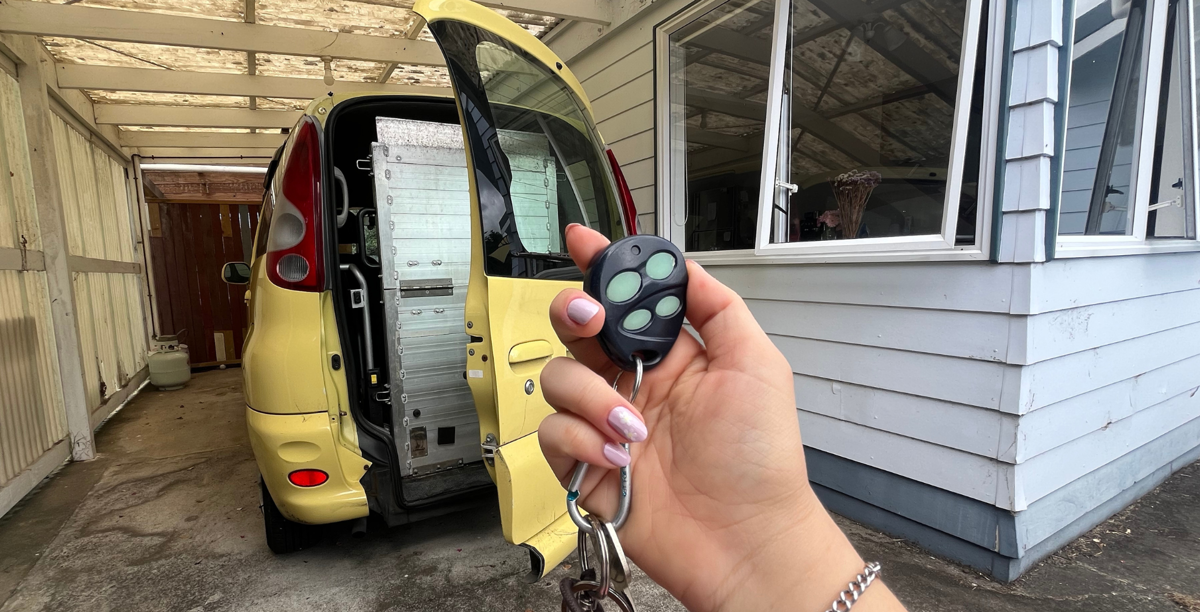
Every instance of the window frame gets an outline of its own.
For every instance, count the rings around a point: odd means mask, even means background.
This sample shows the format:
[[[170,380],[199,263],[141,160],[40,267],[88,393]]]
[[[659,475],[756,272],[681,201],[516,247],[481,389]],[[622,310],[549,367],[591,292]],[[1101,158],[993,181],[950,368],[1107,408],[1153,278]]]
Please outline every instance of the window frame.
[[[1094,257],[1194,251],[1200,250],[1200,241],[1195,238],[1147,238],[1149,200],[1154,163],[1154,154],[1163,70],[1170,69],[1164,65],[1168,5],[1171,0],[1147,0],[1149,7],[1147,18],[1147,34],[1144,43],[1145,56],[1143,63],[1145,77],[1139,92],[1143,101],[1136,147],[1137,159],[1131,179],[1133,195],[1132,232],[1126,235],[1056,235],[1054,258]],[[1179,0],[1186,40],[1181,87],[1186,105],[1183,112],[1185,128],[1190,132],[1185,143],[1185,163],[1191,166],[1191,198],[1185,205],[1192,207],[1194,220],[1200,217],[1200,163],[1194,149],[1200,141],[1197,128],[1196,59],[1195,11],[1191,0]],[[1066,45],[1059,52],[1073,55],[1067,63],[1067,73],[1062,81],[1064,118],[1057,137],[1065,140],[1071,80],[1073,76],[1074,41],[1065,41]],[[1075,20],[1074,3],[1068,3],[1071,14],[1064,14],[1064,19]],[[1060,179],[1057,197],[1061,202],[1062,188]],[[1193,151],[1189,158],[1187,151],[1189,145]],[[1062,214],[1056,208],[1054,214]]]
[[[728,0],[705,0],[686,8],[655,27],[655,125],[657,228],[659,234],[676,243],[688,257],[704,263],[745,263],[750,261],[772,263],[863,261],[914,261],[989,260],[996,184],[995,173],[1001,101],[1000,82],[1004,67],[1006,1],[991,0],[987,16],[982,13],[983,0],[968,0],[960,66],[975,66],[981,36],[987,36],[985,50],[988,59],[984,73],[977,76],[972,68],[959,70],[952,136],[951,167],[947,169],[947,192],[941,234],[868,238],[822,242],[771,243],[773,205],[779,193],[779,147],[782,134],[784,65],[790,0],[774,0],[775,20],[773,26],[766,123],[763,140],[763,169],[774,168],[775,172],[763,171],[760,176],[758,221],[753,249],[714,251],[686,251],[681,226],[673,221],[680,205],[686,206],[686,194],[675,195],[680,187],[673,184],[671,162],[670,35]],[[984,78],[983,94],[984,98],[979,165],[977,219],[974,245],[954,245],[962,181],[963,155],[968,129],[974,78]]]

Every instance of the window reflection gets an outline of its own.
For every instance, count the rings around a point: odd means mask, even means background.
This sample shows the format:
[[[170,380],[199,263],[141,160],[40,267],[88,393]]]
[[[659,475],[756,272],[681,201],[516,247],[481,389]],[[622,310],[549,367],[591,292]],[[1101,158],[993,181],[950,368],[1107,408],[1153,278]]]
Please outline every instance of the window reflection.
[[[671,211],[675,224],[684,226],[686,251],[753,249],[758,215],[758,197],[767,97],[774,2],[766,0],[732,0],[718,6],[670,35],[670,178],[674,193],[685,193],[686,205]]]
[[[1132,233],[1133,192],[1132,180],[1144,81],[1144,36],[1147,1],[1093,0],[1077,2],[1070,88],[1068,97],[1067,124],[1059,223],[1059,235],[1126,235]]]
[[[1193,196],[1192,192],[1194,151],[1190,146],[1194,115],[1189,97],[1183,88],[1187,84],[1183,76],[1190,64],[1189,51],[1188,4],[1177,0],[1169,3],[1162,82],[1159,101],[1156,139],[1147,224],[1147,236],[1153,238],[1194,238],[1195,232]]]
[[[941,234],[945,215],[959,73],[967,6],[966,0],[792,0],[784,81],[786,135],[780,146],[781,181],[794,185],[794,193],[782,188],[776,195],[773,243]],[[968,132],[964,148],[964,179],[959,200],[959,244],[974,241],[983,78],[976,80]],[[981,37],[975,72],[982,76],[986,66]]]

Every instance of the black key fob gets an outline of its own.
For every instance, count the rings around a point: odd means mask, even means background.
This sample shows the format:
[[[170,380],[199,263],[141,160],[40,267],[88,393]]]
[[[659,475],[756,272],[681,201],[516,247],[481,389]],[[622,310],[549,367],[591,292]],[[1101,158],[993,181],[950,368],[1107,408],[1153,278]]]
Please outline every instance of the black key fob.
[[[624,371],[636,370],[636,357],[640,357],[646,370],[655,366],[667,355],[680,333],[684,319],[688,275],[683,256],[674,243],[653,235],[633,235],[612,243],[591,262],[584,284],[584,290],[604,307],[606,319],[597,339],[608,357]]]

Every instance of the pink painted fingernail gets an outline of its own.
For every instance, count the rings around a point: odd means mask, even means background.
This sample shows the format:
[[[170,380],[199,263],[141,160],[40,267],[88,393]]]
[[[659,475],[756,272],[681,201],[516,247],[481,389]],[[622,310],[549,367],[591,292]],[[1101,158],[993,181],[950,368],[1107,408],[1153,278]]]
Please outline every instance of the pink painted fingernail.
[[[586,299],[578,298],[569,303],[567,309],[567,314],[570,319],[577,324],[582,325],[586,324],[596,315],[600,306]]]
[[[642,442],[648,437],[648,431],[643,421],[634,413],[629,409],[624,406],[619,406],[611,410],[607,420],[609,424],[631,442]]]
[[[626,467],[631,461],[631,457],[627,451],[619,445],[612,443],[606,443],[603,449],[603,453],[608,460],[617,467]]]

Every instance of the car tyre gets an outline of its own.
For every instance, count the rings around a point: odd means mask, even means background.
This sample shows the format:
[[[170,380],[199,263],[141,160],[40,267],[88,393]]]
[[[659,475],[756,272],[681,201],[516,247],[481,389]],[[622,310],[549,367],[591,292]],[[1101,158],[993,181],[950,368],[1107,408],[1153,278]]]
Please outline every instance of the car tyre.
[[[289,554],[310,547],[319,541],[322,534],[319,526],[307,525],[287,519],[281,512],[271,496],[264,482],[260,477],[261,501],[261,507],[264,523],[267,544],[271,551],[277,554]]]

